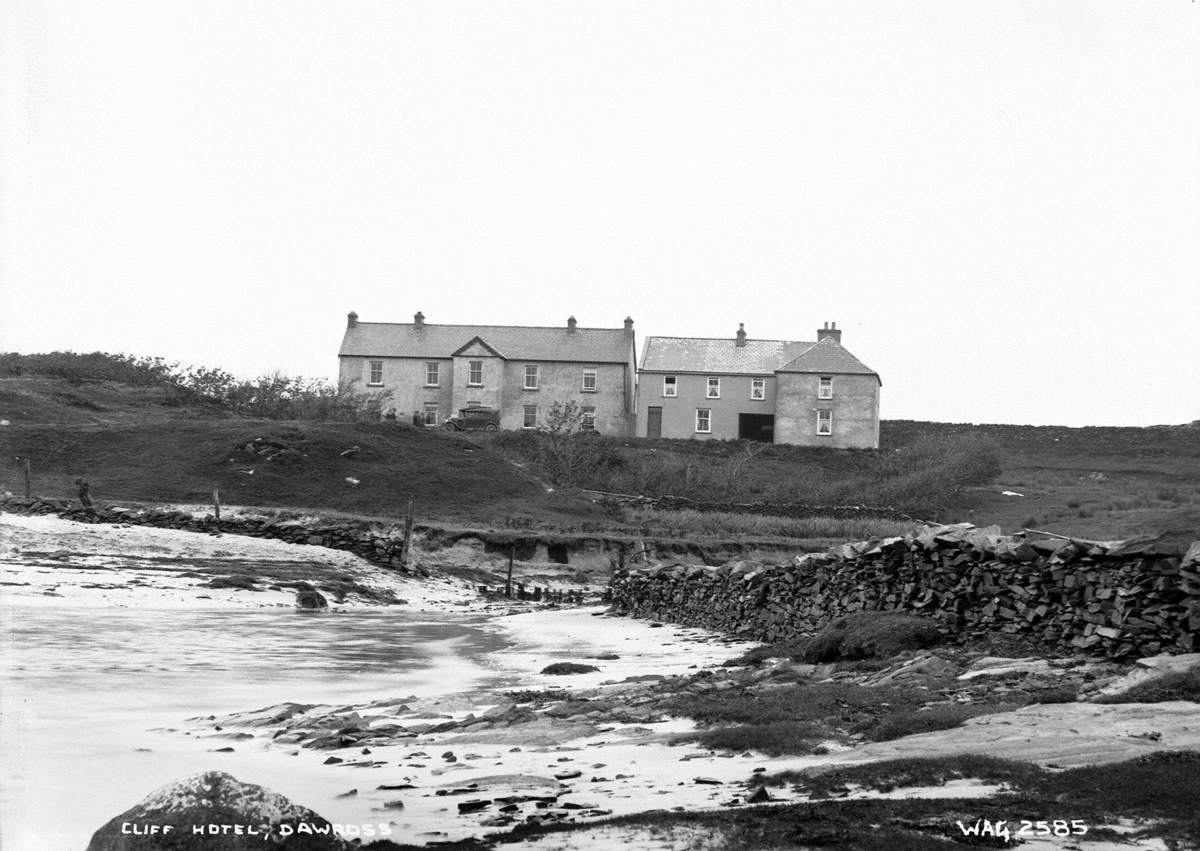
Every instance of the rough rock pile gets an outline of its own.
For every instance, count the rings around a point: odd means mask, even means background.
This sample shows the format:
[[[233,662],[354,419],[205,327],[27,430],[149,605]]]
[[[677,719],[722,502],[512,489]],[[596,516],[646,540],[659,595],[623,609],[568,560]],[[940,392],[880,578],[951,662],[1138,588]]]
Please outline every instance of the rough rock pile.
[[[865,610],[902,610],[935,618],[949,635],[973,639],[998,632],[1023,636],[1058,651],[1079,652],[1119,659],[1200,649],[1200,541],[1187,550],[1154,542],[1091,542],[1001,535],[999,528],[958,524],[927,529],[921,534],[838,546],[823,554],[808,554],[780,566],[740,560],[717,567],[669,565],[619,571],[612,580],[612,604],[616,612],[722,630],[749,640],[776,641],[813,632],[850,613]]]
[[[260,786],[240,782],[225,772],[209,771],[174,782],[155,791],[141,802],[108,822],[93,835],[86,851],[138,851],[153,849],[221,851],[265,847],[288,849],[292,851],[320,851],[349,848],[349,844],[334,832],[332,824],[314,812]]]

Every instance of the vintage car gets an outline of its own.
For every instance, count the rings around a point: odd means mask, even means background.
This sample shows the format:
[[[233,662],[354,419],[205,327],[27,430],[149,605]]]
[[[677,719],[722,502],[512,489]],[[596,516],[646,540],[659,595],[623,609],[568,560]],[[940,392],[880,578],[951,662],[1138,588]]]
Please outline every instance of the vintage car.
[[[500,415],[497,409],[483,407],[461,408],[457,416],[451,416],[444,421],[442,428],[449,431],[467,431],[471,430],[494,431],[499,429]]]

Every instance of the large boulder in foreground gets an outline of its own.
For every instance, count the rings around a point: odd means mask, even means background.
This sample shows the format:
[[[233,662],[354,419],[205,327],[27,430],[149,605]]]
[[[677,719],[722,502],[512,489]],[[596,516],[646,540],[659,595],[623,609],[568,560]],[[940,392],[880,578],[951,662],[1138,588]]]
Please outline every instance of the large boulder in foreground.
[[[327,851],[349,849],[349,844],[334,832],[331,824],[311,810],[293,803],[284,796],[259,786],[240,782],[227,773],[213,771],[191,776],[158,789],[138,804],[105,824],[93,836],[86,851],[238,851],[267,848],[294,851]]]

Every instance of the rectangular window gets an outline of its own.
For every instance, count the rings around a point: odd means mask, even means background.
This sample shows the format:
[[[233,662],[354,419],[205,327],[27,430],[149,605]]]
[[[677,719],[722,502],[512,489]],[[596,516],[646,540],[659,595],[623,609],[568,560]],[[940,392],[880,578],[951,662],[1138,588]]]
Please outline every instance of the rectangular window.
[[[751,400],[765,400],[765,378],[752,378],[751,383],[751,389],[750,396]]]
[[[663,376],[663,388],[662,393],[663,397],[677,397],[677,376]]]
[[[715,399],[720,398],[720,385],[721,379],[718,377],[707,377],[707,387],[706,398]]]
[[[593,393],[597,391],[597,370],[593,368],[588,368],[583,370],[582,377],[582,392],[591,392]]]
[[[832,436],[832,410],[818,410],[817,423],[817,434],[823,436]]]
[[[529,390],[534,390],[538,389],[538,374],[539,368],[537,364],[526,364],[524,368],[524,389]]]
[[[582,416],[582,421],[581,425],[583,430],[595,430],[595,407],[591,406],[584,406],[581,408]]]
[[[368,383],[371,385],[382,385],[383,381],[383,361],[379,360],[373,360],[369,362],[369,379]]]
[[[483,362],[480,360],[473,360],[468,362],[468,386],[477,387],[481,387],[483,383]]]
[[[523,408],[523,428],[531,429],[536,427],[537,405],[525,405]]]
[[[467,401],[466,407],[471,408],[476,408],[481,406],[481,402],[479,400]]]
[[[425,386],[438,386],[440,382],[439,379],[439,362],[426,362],[425,367]]]
[[[437,403],[427,403],[424,404],[424,418],[426,426],[437,426],[439,413]]]
[[[698,408],[696,411],[696,420],[695,431],[698,433],[711,433],[711,409],[707,408]]]
[[[833,399],[833,394],[832,377],[822,376],[819,380],[818,399]]]

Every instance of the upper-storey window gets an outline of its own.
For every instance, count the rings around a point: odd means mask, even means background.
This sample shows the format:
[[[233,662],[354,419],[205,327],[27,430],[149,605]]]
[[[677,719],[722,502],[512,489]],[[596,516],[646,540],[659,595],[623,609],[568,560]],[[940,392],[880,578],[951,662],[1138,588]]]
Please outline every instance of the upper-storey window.
[[[437,362],[426,362],[425,367],[425,386],[438,386],[440,382],[440,364]]]
[[[368,383],[371,385],[381,385],[383,381],[383,360],[373,360],[369,362],[369,379]]]
[[[663,386],[662,393],[663,397],[677,397],[677,377],[672,375],[663,376]]]
[[[597,392],[597,369],[593,368],[585,368],[582,373],[582,392]]]
[[[538,389],[538,380],[539,368],[537,364],[526,364],[524,368],[524,389],[530,390],[534,390]]]
[[[829,376],[822,376],[819,378],[818,399],[833,399],[833,379]]]
[[[822,436],[832,436],[832,410],[818,410],[817,415],[817,435]]]
[[[750,396],[751,400],[765,400],[765,378],[751,378],[751,385]]]
[[[468,386],[479,387],[483,385],[483,362],[480,360],[472,360],[468,362]]]
[[[720,389],[721,379],[718,377],[707,377],[707,385],[706,398],[715,399],[720,398],[721,393]]]

